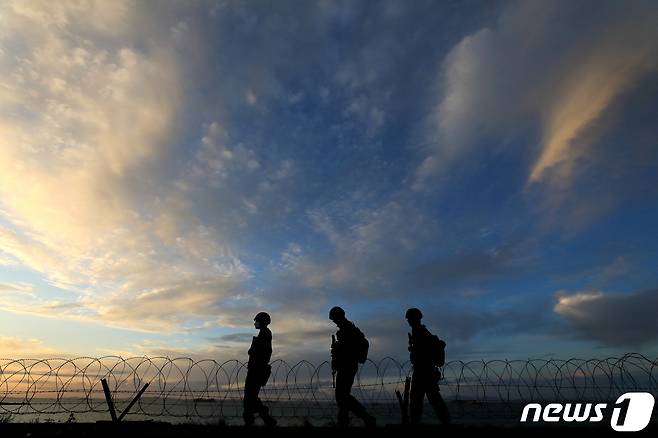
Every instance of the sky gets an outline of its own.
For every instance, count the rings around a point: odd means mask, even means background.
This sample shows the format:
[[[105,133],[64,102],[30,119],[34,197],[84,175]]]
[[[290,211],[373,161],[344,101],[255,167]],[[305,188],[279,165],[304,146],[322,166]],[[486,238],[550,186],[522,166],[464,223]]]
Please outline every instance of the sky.
[[[654,356],[658,351],[658,7],[654,1],[248,1],[0,1],[0,358],[124,355],[186,356],[219,360],[244,359],[254,330],[253,315],[264,310],[271,314],[276,359],[326,361],[334,325],[327,318],[329,308],[339,304],[370,339],[370,357],[407,358],[405,309],[419,306],[429,329],[446,339],[448,360],[599,357],[635,352]]]

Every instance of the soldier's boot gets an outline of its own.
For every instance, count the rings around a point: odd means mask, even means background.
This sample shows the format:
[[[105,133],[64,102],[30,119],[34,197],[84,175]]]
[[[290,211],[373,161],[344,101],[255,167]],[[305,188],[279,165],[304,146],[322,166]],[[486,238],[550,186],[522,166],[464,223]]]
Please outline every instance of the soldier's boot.
[[[269,410],[270,409],[265,406],[261,406],[263,407],[259,409],[259,415],[264,422],[264,424],[268,427],[273,427],[277,425],[277,421],[271,416],[269,414]]]
[[[247,426],[253,426],[255,421],[254,419],[254,415],[253,414],[243,413],[243,419],[246,427]]]
[[[374,416],[370,415],[367,415],[363,417],[363,421],[365,422],[365,426],[369,428],[373,428],[376,427],[376,419]]]
[[[337,427],[344,428],[348,427],[349,425],[349,413],[346,411],[339,409],[339,411],[337,419]]]
[[[352,410],[355,414],[357,416],[364,421],[366,427],[376,427],[376,418],[368,413],[366,410],[356,399],[352,398]]]
[[[273,427],[277,425],[277,421],[272,417],[268,414],[264,414],[266,415],[261,415],[261,417],[267,427]]]

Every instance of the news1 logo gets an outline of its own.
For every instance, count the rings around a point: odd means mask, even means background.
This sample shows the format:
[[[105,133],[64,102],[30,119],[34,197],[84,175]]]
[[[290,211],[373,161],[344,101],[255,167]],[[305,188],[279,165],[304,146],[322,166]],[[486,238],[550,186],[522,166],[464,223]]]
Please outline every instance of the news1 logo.
[[[551,403],[544,406],[537,403],[530,403],[524,407],[520,421],[525,423],[532,411],[533,415],[530,421],[535,422],[542,420],[546,422],[586,422],[601,422],[605,417],[604,413],[608,407],[606,403]],[[622,395],[617,399],[613,408],[610,425],[614,431],[631,432],[643,430],[650,422],[655,401],[652,394],[645,392],[630,392]]]

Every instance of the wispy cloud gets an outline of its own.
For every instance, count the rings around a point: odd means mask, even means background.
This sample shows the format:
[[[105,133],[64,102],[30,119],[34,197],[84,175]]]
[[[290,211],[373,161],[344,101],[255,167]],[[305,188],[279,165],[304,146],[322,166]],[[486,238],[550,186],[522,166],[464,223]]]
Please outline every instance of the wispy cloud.
[[[589,13],[592,4],[576,3],[564,7],[542,2],[515,2],[507,5],[494,26],[484,28],[462,39],[445,58],[440,78],[442,92],[435,113],[431,137],[436,144],[417,170],[416,188],[421,188],[434,176],[477,166],[472,162],[483,149],[498,151],[533,141],[535,131],[539,125],[540,137],[537,146],[528,149],[538,155],[529,163],[528,183],[545,183],[562,189],[571,185],[575,175],[597,154],[597,138],[605,129],[598,122],[601,116],[614,107],[620,98],[658,68],[658,46],[655,26],[656,10],[649,2],[639,2],[629,9],[613,2],[598,3],[596,18]],[[533,23],[531,32],[527,23]]]
[[[638,16],[638,11],[633,11],[621,20],[611,21],[603,36],[597,39],[592,48],[585,53],[572,54],[563,62],[575,65],[560,84],[556,84],[553,101],[549,102],[543,114],[544,133],[541,146],[541,153],[530,174],[529,182],[537,182],[548,179],[552,185],[568,185],[579,161],[592,152],[592,143],[597,140],[595,131],[604,129],[597,122],[601,115],[614,104],[617,99],[648,74],[658,69],[658,36],[651,22],[657,17],[649,11],[647,16]]]
[[[0,293],[4,292],[8,292],[15,293],[13,292],[26,293],[31,293],[34,289],[33,285],[28,283],[22,282],[15,282],[11,283],[5,282],[0,282]]]

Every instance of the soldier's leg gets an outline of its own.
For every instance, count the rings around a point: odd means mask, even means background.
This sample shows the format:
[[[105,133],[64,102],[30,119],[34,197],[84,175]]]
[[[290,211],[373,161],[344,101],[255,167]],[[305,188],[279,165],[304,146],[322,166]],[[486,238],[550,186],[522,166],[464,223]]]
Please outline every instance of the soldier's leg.
[[[274,426],[278,423],[274,418],[269,415],[269,408],[263,404],[262,400],[258,396],[261,388],[262,388],[259,384],[257,387],[255,403],[254,404],[256,411],[267,426]]]
[[[428,383],[427,392],[427,396],[430,404],[433,408],[437,415],[440,421],[444,424],[450,424],[451,419],[447,406],[440,393],[438,384],[438,380],[439,376],[437,371],[437,373]]]
[[[336,375],[335,394],[336,401],[338,408],[338,413],[337,424],[340,426],[347,426],[349,423],[349,401],[351,385],[352,383],[349,378],[349,374],[344,371],[338,371]]]
[[[253,376],[248,373],[245,381],[243,405],[243,418],[246,425],[252,425],[254,422],[254,415],[257,411],[258,401],[258,394],[259,388]]]
[[[347,388],[346,400],[346,404],[349,411],[351,411],[358,417],[365,421],[366,425],[375,425],[375,418],[368,414],[365,408],[351,393],[352,388],[355,377],[358,370],[358,366],[353,369],[351,369],[345,373],[345,384]]]
[[[264,406],[259,396],[261,386],[257,384],[255,386],[254,384],[253,397],[253,410],[254,412],[259,414],[260,415],[264,412],[268,412],[267,408]]]
[[[412,377],[409,400],[410,418],[411,424],[419,424],[422,416],[423,405],[425,394],[426,379],[423,372],[418,371],[414,371]]]
[[[365,408],[354,396],[350,395],[349,398],[350,405],[350,409],[356,416],[360,418],[365,422],[366,426],[376,426],[376,418],[369,414]]]

